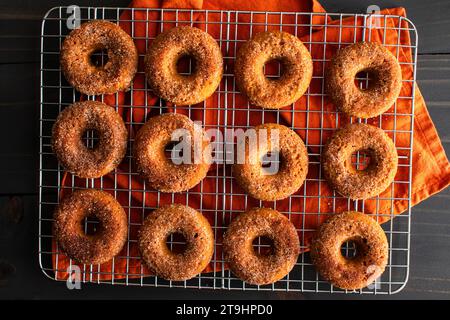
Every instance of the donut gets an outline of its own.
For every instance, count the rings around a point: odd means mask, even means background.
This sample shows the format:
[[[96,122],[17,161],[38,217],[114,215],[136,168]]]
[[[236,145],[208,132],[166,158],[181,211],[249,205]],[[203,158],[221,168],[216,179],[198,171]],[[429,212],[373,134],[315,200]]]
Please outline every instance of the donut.
[[[89,189],[87,190],[77,190],[65,197],[63,199],[55,211],[54,216],[54,234],[61,249],[66,255],[79,263],[90,264],[101,264],[109,261],[120,252],[127,240],[128,229],[127,216],[121,205],[117,202],[113,196],[103,191]],[[86,234],[83,228],[84,219],[88,217],[95,217],[99,222],[94,234]]]
[[[195,27],[181,26],[169,30],[158,35],[149,48],[145,58],[145,70],[148,82],[154,94],[169,102],[179,105],[188,105],[200,103],[212,95],[219,85],[223,74],[223,60],[220,48],[215,40],[207,33]],[[194,68],[192,74],[188,75],[182,75],[177,70],[177,62],[183,57],[189,57],[193,59]]]
[[[282,214],[275,210],[267,208],[254,208],[241,214],[232,220],[223,238],[223,247],[225,258],[232,272],[238,277],[249,284],[262,285],[273,283],[285,277],[293,268],[300,252],[300,248],[299,239],[294,225]],[[269,238],[272,242],[270,252],[264,253],[259,253],[255,251],[252,244],[259,237]]]
[[[398,159],[396,148],[393,142],[385,132],[381,129],[367,124],[358,123],[348,125],[338,130],[329,140],[325,146],[322,155],[322,159],[325,177],[332,187],[340,194],[353,200],[364,199],[370,198],[378,195],[388,188],[388,187],[394,180],[397,171]],[[358,151],[363,151],[370,157],[370,161],[367,167],[363,170],[356,170],[352,165],[351,160],[352,154]]]
[[[251,139],[247,139],[238,141],[238,155],[245,150],[244,159],[237,159],[237,163],[233,165],[233,175],[241,187],[250,195],[254,198],[261,200],[270,201],[280,200],[286,198],[297,191],[302,185],[305,180],[308,170],[308,155],[307,150],[301,138],[292,130],[282,125],[269,123],[260,125],[254,128],[257,137],[258,143],[250,143]],[[279,162],[278,168],[272,166],[275,170],[269,172],[263,168],[262,163],[263,157],[269,153],[272,155],[278,154]],[[275,142],[278,137],[278,143]]]
[[[60,61],[62,72],[67,80],[75,89],[84,94],[91,95],[110,94],[128,89],[137,71],[138,63],[138,52],[131,37],[122,29],[116,24],[103,20],[94,20],[82,24],[78,29],[74,29],[65,39],[61,46]],[[103,50],[107,51],[107,62],[102,66],[98,66],[93,63],[91,59],[93,54]]]
[[[111,107],[105,104],[94,101],[84,101],[75,103],[62,111],[58,116],[52,130],[52,148],[62,166],[68,171],[81,178],[98,178],[114,170],[121,162],[125,155],[127,147],[128,132],[122,119],[118,113]],[[99,138],[97,145],[91,149],[86,146],[82,139],[83,135],[89,130],[93,130],[98,134]]]
[[[212,229],[208,221],[202,214],[190,207],[178,204],[173,204],[157,209],[147,216],[139,232],[138,242],[142,258],[150,269],[158,276],[167,280],[182,281],[190,279],[194,277],[205,269],[211,260],[214,250],[214,238]],[[186,246],[183,252],[177,253],[171,251],[166,244],[167,239],[170,235],[176,233],[181,234],[184,238],[186,242]]]
[[[311,81],[313,72],[313,65],[311,56],[309,52],[302,42],[296,37],[286,32],[274,31],[258,33],[254,36],[239,49],[236,57],[235,66],[235,78],[238,89],[247,96],[251,103],[262,108],[273,109],[278,109],[290,105],[300,98],[306,91]],[[268,62],[274,60],[279,61],[282,67],[280,79],[270,79],[265,76],[264,71],[264,65]]]
[[[383,273],[388,261],[388,244],[386,236],[383,230],[376,220],[365,214],[358,212],[346,212],[334,215],[327,219],[319,228],[312,240],[310,248],[310,254],[312,261],[320,275],[325,279],[341,289],[354,290],[363,288],[369,285]],[[347,242],[354,242],[356,250],[356,255],[350,258],[344,257],[341,251],[341,246]]]
[[[340,49],[329,65],[326,72],[326,91],[334,104],[340,111],[352,116],[363,118],[369,118],[377,116],[385,112],[394,104],[400,93],[402,85],[402,70],[396,58],[390,51],[380,44],[369,42],[360,42]],[[359,72],[367,72],[371,80],[367,89],[361,89],[355,85],[355,78]]]
[[[206,176],[212,162],[211,147],[209,139],[206,132],[197,124],[184,115],[172,113],[168,113],[150,118],[138,132],[135,139],[134,146],[134,154],[137,170],[150,184],[155,189],[164,192],[182,192],[190,189],[202,181]],[[191,160],[184,163],[174,163],[173,159],[169,159],[165,154],[165,149],[173,141],[173,137],[174,132],[179,132],[183,134],[182,139],[190,146]]]

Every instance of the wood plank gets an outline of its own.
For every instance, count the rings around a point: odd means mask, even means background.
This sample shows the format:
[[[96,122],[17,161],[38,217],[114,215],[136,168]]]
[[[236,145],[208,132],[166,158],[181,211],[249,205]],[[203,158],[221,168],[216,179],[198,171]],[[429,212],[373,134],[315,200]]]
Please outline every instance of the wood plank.
[[[37,135],[38,88],[38,64],[9,64],[0,66],[0,79],[2,99],[0,113],[2,121],[1,132],[4,136],[13,136],[17,139],[6,139],[3,151],[0,157],[0,178],[8,183],[0,186],[0,193],[27,193],[36,191],[37,141],[28,137]],[[431,114],[447,152],[450,150],[450,139],[449,114],[446,110],[450,104],[450,91],[447,90],[449,82],[450,55],[427,55],[419,57],[418,72],[418,82],[427,102]]]
[[[48,1],[44,2],[22,0],[0,5],[0,63],[35,62],[39,61],[39,38],[42,18],[48,9],[55,6],[73,4],[69,1]],[[417,26],[420,38],[419,53],[450,53],[450,35],[441,31],[450,29],[450,19],[446,16],[450,9],[450,1],[434,0],[425,2],[418,0],[405,0],[400,4],[407,8],[409,17]],[[326,9],[331,12],[341,12],[362,13],[366,12],[366,8],[374,2],[370,0],[352,0],[344,2],[328,1],[322,1]],[[129,1],[122,0],[120,1],[97,1],[96,6],[127,6]],[[399,6],[397,2],[382,0],[376,3],[382,8]],[[79,6],[92,5],[92,1],[78,1]]]
[[[72,3],[68,1],[47,1],[43,2],[19,0],[0,4],[0,84],[2,100],[0,104],[1,135],[11,139],[4,139],[0,156],[0,178],[3,182],[0,186],[0,205],[0,272],[3,276],[0,280],[0,298],[7,298],[157,298],[185,298],[264,299],[320,299],[324,298],[369,299],[377,297],[311,294],[258,292],[178,290],[158,288],[133,288],[102,286],[84,284],[82,290],[75,292],[67,290],[64,284],[50,281],[39,271],[37,259],[37,201],[38,129],[38,73],[40,20],[49,7]],[[445,190],[412,209],[411,252],[411,266],[410,279],[404,291],[390,298],[394,299],[403,298],[414,299],[419,298],[450,299],[450,239],[450,211],[449,207],[450,189]],[[430,113],[440,134],[445,150],[450,153],[450,114],[448,110],[450,103],[450,54],[431,55],[426,53],[450,53],[449,34],[440,30],[450,30],[450,3],[446,1],[404,0],[401,4],[407,8],[409,17],[418,25],[421,51],[418,67],[418,83],[427,102]],[[372,1],[361,0],[335,1],[322,1],[328,11],[353,12],[363,12]],[[127,1],[98,1],[96,5],[128,5]],[[378,1],[381,7],[393,7],[400,3],[394,1]],[[91,0],[77,2],[81,5],[93,4]],[[31,194],[18,197],[14,194]],[[16,223],[15,217],[20,217]]]
[[[9,138],[3,139],[2,146],[2,152],[0,156],[0,194],[13,194],[36,193],[38,184],[37,176],[38,172],[38,139],[39,135],[38,128],[38,112],[39,108],[38,95],[39,80],[38,75],[38,64],[4,64],[0,66],[0,91],[2,98],[0,105],[0,117],[1,121],[0,130],[0,136]]]
[[[36,227],[38,222],[37,196],[30,196],[8,197],[2,196],[0,200],[0,250],[2,254],[0,266],[5,272],[0,280],[0,298],[44,299],[67,298],[76,299],[89,298],[130,299],[147,298],[171,299],[169,298],[189,299],[195,291],[195,299],[207,299],[212,297],[227,299],[320,299],[329,298],[352,299],[373,299],[373,296],[348,295],[310,294],[275,292],[260,292],[184,290],[161,288],[147,288],[99,285],[93,284],[82,284],[82,290],[71,291],[66,289],[64,282],[55,282],[46,278],[39,269],[37,261],[37,247],[38,231]],[[436,214],[413,214],[413,227],[411,241],[411,268],[410,279],[404,291],[396,295],[383,298],[400,299],[432,298],[437,299],[450,298],[450,270],[446,267],[450,262],[450,243],[448,234],[450,234],[450,213]],[[421,206],[436,205],[424,202]]]
[[[52,7],[73,5],[71,1],[16,1],[0,5],[0,63],[39,62],[41,22],[46,12]],[[119,1],[100,1],[96,2],[96,6],[127,6],[130,1],[124,0]],[[93,6],[92,1],[83,0],[76,3],[80,6]]]
[[[0,179],[9,183],[0,185],[0,193],[8,194],[36,192],[36,172],[38,160],[37,153],[37,139],[29,139],[33,136],[37,137],[38,119],[38,71],[39,67],[37,63],[31,64],[8,64],[0,65],[0,90],[2,97],[0,112],[2,123],[0,130],[2,135],[14,137],[16,139],[6,139],[0,159]],[[441,136],[446,151],[450,152],[450,128],[448,124],[450,120],[450,115],[447,110],[450,103],[450,92],[448,88],[450,81],[448,69],[450,68],[450,55],[426,55],[420,57],[418,65],[418,83],[427,102],[429,111]]]
[[[447,153],[450,152],[450,128],[448,124],[450,120],[450,90],[448,90],[450,83],[450,55],[421,55],[418,60],[417,73],[418,85],[424,97],[430,114],[438,131]]]
[[[321,2],[327,11],[332,12],[359,13],[365,13],[370,5],[376,4],[382,9],[387,8],[391,8],[400,6],[406,8],[408,18],[414,23],[417,28],[419,36],[419,53],[423,54],[432,53],[450,53],[450,34],[446,31],[450,29],[450,21],[448,14],[450,11],[450,2],[443,0],[432,0],[428,1],[416,0],[405,0],[401,1],[383,0],[374,2],[373,0],[352,0],[342,1],[322,0]]]

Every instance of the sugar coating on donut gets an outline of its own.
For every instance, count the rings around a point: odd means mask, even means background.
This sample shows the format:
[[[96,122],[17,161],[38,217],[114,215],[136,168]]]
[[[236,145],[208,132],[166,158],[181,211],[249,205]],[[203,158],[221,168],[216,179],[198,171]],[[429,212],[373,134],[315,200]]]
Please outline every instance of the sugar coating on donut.
[[[275,282],[286,276],[293,268],[297,260],[300,250],[299,238],[294,225],[282,214],[275,210],[268,208],[254,208],[234,218],[228,227],[223,240],[223,248],[226,259],[232,272],[240,278],[250,284],[263,285]],[[271,249],[269,254],[258,254],[253,247],[253,241],[259,237],[265,237],[271,239],[272,243]]]
[[[163,192],[180,192],[188,190],[200,183],[206,176],[212,162],[211,157],[211,146],[210,141],[206,133],[202,128],[187,117],[181,114],[169,113],[150,118],[138,132],[135,138],[133,151],[138,172],[146,179],[151,187]],[[168,144],[172,143],[172,135],[175,130],[185,130],[190,138],[189,142],[191,145],[191,155],[199,155],[197,161],[195,158],[189,163],[176,164],[165,155],[165,150]],[[195,143],[194,138],[197,137],[199,142]]]
[[[308,50],[302,42],[296,37],[286,32],[274,31],[263,32],[258,33],[243,45],[238,51],[235,63],[235,74],[236,84],[240,91],[246,95],[252,104],[261,107],[271,109],[276,109],[290,105],[300,98],[306,91],[311,81],[313,72],[313,65],[311,56]],[[278,60],[282,66],[282,70],[280,78],[276,79],[270,79],[266,77],[263,70],[265,64],[272,60]]]
[[[381,44],[369,42],[360,42],[343,48],[333,57],[326,70],[326,91],[334,104],[341,111],[351,116],[363,118],[371,118],[379,115],[385,112],[393,105],[400,94],[402,86],[402,70],[395,56]],[[368,89],[361,89],[355,85],[355,81],[356,75],[361,72],[368,72],[370,80]]]
[[[61,49],[60,60],[62,72],[69,83],[77,90],[82,93],[89,95],[111,94],[129,89],[138,67],[138,52],[131,37],[119,26],[108,21],[102,20],[94,20],[82,24],[79,28],[72,31],[65,39],[62,44]],[[92,63],[91,58],[92,54],[105,49],[107,53],[107,62],[102,66],[97,66]]]
[[[114,170],[121,162],[125,155],[127,149],[128,133],[124,123],[119,114],[111,107],[103,103],[95,101],[84,101],[75,103],[61,111],[52,129],[52,148],[64,169],[82,178],[98,178]],[[98,144],[93,148],[88,148],[82,139],[88,130],[94,130],[98,135]]]
[[[380,128],[366,124],[359,123],[355,124],[350,124],[338,130],[327,142],[321,155],[324,172],[324,176],[333,188],[342,195],[355,200],[371,198],[381,193],[388,188],[394,180],[397,171],[398,163],[398,157],[396,148],[393,142],[387,134]],[[369,166],[363,170],[356,170],[352,165],[351,160],[352,154],[358,151],[362,151],[368,153],[370,160]]]
[[[223,74],[223,60],[221,50],[214,38],[207,33],[195,27],[182,26],[173,28],[158,35],[151,44],[146,55],[145,62],[145,68],[148,82],[153,92],[158,96],[165,100],[178,105],[188,105],[200,103],[212,95],[219,85]],[[191,75],[181,75],[177,70],[177,61],[184,56],[190,56],[194,61],[194,69]]]
[[[312,240],[310,249],[310,253],[312,261],[323,278],[340,288],[350,290],[354,290],[363,288],[367,286],[377,279],[384,271],[388,261],[388,244],[386,236],[382,228],[372,216],[359,212],[343,212],[345,213],[336,214],[327,219],[319,228]],[[351,258],[344,257],[341,252],[341,247],[344,243],[352,241],[356,247],[356,255]]]
[[[126,241],[128,231],[127,216],[120,204],[109,194],[103,191],[90,189],[88,190],[77,190],[64,198],[56,209],[54,215],[54,234],[62,251],[69,257],[80,263],[91,264],[101,264],[109,261],[120,252]],[[95,216],[99,222],[96,233],[92,235],[86,235],[82,227],[85,218]]]
[[[142,258],[148,266],[156,275],[168,280],[181,281],[193,278],[207,267],[212,257],[214,250],[214,237],[212,229],[208,221],[201,213],[190,207],[178,204],[173,204],[159,208],[148,215],[145,220],[139,232],[138,242]],[[186,242],[185,251],[177,253],[170,250],[166,243],[169,236],[174,233],[182,234]]]
[[[308,170],[308,155],[306,147],[303,141],[297,133],[283,125],[269,123],[260,125],[254,128],[259,140],[259,131],[266,130],[268,144],[264,144],[258,140],[257,148],[252,148],[249,145],[249,139],[244,142],[248,145],[245,149],[245,162],[233,165],[233,175],[241,187],[254,198],[267,201],[272,201],[284,199],[296,192],[304,184]],[[262,159],[269,152],[273,154],[278,152],[279,164],[278,171],[268,175],[262,165]],[[271,145],[272,131],[277,131],[278,141],[276,145]],[[254,156],[256,161],[252,162]]]

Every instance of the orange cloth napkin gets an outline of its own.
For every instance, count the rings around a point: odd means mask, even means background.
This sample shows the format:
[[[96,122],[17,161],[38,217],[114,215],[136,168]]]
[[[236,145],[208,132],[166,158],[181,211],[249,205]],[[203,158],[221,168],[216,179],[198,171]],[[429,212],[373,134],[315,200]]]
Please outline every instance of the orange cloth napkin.
[[[291,107],[280,113],[280,122],[288,126],[294,124],[296,128],[309,128],[308,132],[301,129],[297,131],[308,145],[311,162],[306,185],[298,191],[292,201],[284,200],[276,202],[276,209],[285,212],[292,212],[290,219],[298,228],[305,230],[301,235],[302,251],[307,251],[312,231],[331,213],[347,210],[349,203],[347,199],[338,197],[333,202],[333,191],[325,181],[319,180],[320,154],[319,144],[330,136],[334,130],[325,130],[321,132],[320,128],[335,129],[350,120],[341,114],[337,123],[334,107],[323,94],[321,77],[325,68],[323,60],[330,59],[336,52],[339,46],[330,43],[343,42],[351,43],[355,40],[382,42],[384,35],[386,43],[397,43],[401,45],[398,54],[403,69],[403,79],[413,79],[412,66],[407,63],[412,61],[409,32],[390,29],[385,34],[375,28],[363,38],[362,27],[365,18],[344,18],[340,21],[325,20],[322,16],[315,16],[312,23],[316,25],[311,34],[308,27],[297,27],[297,36],[303,41],[312,43],[310,48],[314,63],[314,77],[309,90],[309,103],[306,95],[294,104],[295,110],[310,111],[293,113]],[[103,184],[98,178],[91,187],[107,189],[116,196],[130,216],[130,237],[132,241],[113,262],[86,269],[86,280],[95,281],[138,277],[142,274],[151,274],[140,261],[136,240],[137,232],[144,217],[154,208],[173,201],[200,209],[214,226],[215,220],[218,225],[227,225],[232,219],[231,211],[238,212],[261,204],[250,197],[246,203],[243,196],[234,196],[231,203],[229,193],[244,194],[243,190],[230,179],[223,185],[223,179],[208,178],[200,185],[192,189],[188,201],[185,193],[173,195],[162,194],[159,199],[154,192],[143,192],[143,180],[135,175],[130,178],[126,173],[136,171],[126,160],[119,168],[116,175],[110,174],[103,178]],[[416,85],[412,81],[404,83],[401,96],[410,97],[415,86],[415,110],[411,205],[416,204],[446,187],[450,182],[450,166],[421,94]],[[381,117],[370,119],[369,123],[382,126],[393,139],[396,128],[395,139],[400,159],[400,164],[395,183],[376,199],[359,201],[356,209],[369,213],[379,212],[378,222],[382,223],[408,209],[408,183],[401,183],[409,180],[408,149],[412,138],[410,132],[412,99],[398,99],[396,110],[399,116],[393,118],[394,107]],[[192,0],[137,0],[130,3],[133,8],[178,8],[302,12],[324,12],[323,8],[316,0],[308,1],[273,0],[261,1],[216,0],[212,1]],[[133,95],[126,93],[104,97],[107,104],[119,106],[119,111],[127,123],[144,123],[147,118],[159,112],[159,99],[145,90],[145,75],[141,73],[135,77]],[[121,21],[121,26],[128,32],[139,38],[135,41],[140,54],[145,54],[148,43],[145,38],[156,36],[162,29],[159,23],[144,23],[147,19],[170,21],[175,19],[175,13],[165,12],[162,18],[159,13],[147,13],[137,10],[133,13],[129,11],[122,13],[121,20],[143,20],[133,22]],[[231,124],[222,122],[226,111],[230,120],[233,110],[216,109],[219,103],[223,106],[226,94],[229,102],[233,97],[232,93],[225,93],[225,84],[228,89],[233,88],[233,77],[226,77],[217,93],[207,100],[205,111],[199,104],[190,114],[191,119],[203,121],[206,128]],[[244,40],[249,39],[249,28],[243,25],[236,28],[227,28],[218,24],[208,24],[208,33],[218,39],[221,32],[229,32],[229,38]],[[54,255],[53,264],[58,270],[56,277],[60,279],[67,278],[66,270],[70,261],[64,254]],[[221,246],[217,246],[215,257],[205,272],[218,271],[223,268]],[[213,20],[249,22],[249,15],[237,15],[215,14]],[[62,178],[61,185],[87,187],[86,181],[67,174]],[[283,16],[283,24],[301,24],[310,23],[309,16],[298,16],[297,21],[291,16]],[[235,111],[235,125],[247,126],[247,110]],[[262,123],[261,111],[256,112],[250,112],[250,127]],[[205,17],[203,13],[194,13],[195,26],[205,30]],[[210,176],[230,174],[230,169],[219,165],[213,167]],[[228,47],[222,45],[224,57],[234,56],[236,42],[231,42]],[[404,8],[384,9],[381,14],[405,16]],[[236,93],[234,105],[247,109],[247,98]],[[400,19],[396,18],[380,19],[387,27],[398,28]],[[264,123],[277,122],[277,112],[265,112]],[[225,59],[227,73],[232,73],[234,59]],[[264,14],[255,14],[253,22],[264,22]],[[191,13],[180,13],[178,20],[188,20]],[[130,130],[132,138],[141,125],[133,125]],[[279,16],[269,16],[269,21],[279,24]],[[216,242],[221,243],[222,232],[220,228],[216,235]],[[164,22],[163,31],[173,27],[174,23]],[[265,31],[263,25],[254,28],[253,32]],[[294,26],[282,29],[295,34]],[[167,112],[173,111],[173,106],[166,105]],[[343,24],[342,32],[336,27],[339,23]],[[157,106],[146,111],[143,106]],[[188,112],[179,107],[176,112]],[[324,51],[323,41],[329,43]],[[395,55],[397,48],[389,47]],[[403,20],[401,27],[408,28]],[[133,189],[130,198],[128,189]],[[144,70],[140,61],[140,71]],[[270,207],[274,203],[264,203]],[[227,194],[218,196],[214,193]]]

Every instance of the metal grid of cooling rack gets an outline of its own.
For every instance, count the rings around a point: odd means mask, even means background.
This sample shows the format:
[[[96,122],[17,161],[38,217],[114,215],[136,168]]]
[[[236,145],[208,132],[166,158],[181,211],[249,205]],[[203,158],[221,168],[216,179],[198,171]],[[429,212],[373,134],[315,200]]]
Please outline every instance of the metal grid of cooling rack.
[[[196,14],[202,15],[202,25],[206,31],[219,27],[220,31],[214,35],[224,54],[225,63],[234,59],[239,45],[247,39],[239,39],[237,27],[246,28],[250,34],[261,31],[276,29],[290,32],[296,35],[301,31],[312,36],[315,28],[337,28],[339,36],[337,40],[304,41],[305,45],[311,50],[314,45],[323,45],[323,55],[312,59],[323,72],[312,79],[321,83],[321,90],[314,92],[309,88],[305,96],[306,105],[300,108],[297,104],[277,111],[260,109],[249,105],[237,103],[239,94],[236,89],[232,69],[226,67],[222,82],[216,93],[217,98],[213,103],[186,107],[175,107],[174,112],[188,111],[188,115],[198,114],[205,128],[228,129],[251,127],[254,117],[262,122],[271,117],[278,122],[286,115],[303,114],[307,124],[299,126],[292,122],[291,128],[303,133],[303,137],[308,148],[311,167],[317,167],[318,176],[308,176],[304,185],[297,193],[285,200],[269,203],[263,203],[250,198],[235,185],[230,167],[216,164],[199,187],[181,194],[162,194],[145,187],[121,189],[117,184],[117,176],[124,173],[130,180],[136,178],[132,168],[132,158],[129,152],[123,162],[128,165],[128,172],[113,172],[114,188],[105,188],[102,179],[80,179],[72,176],[69,185],[62,185],[63,169],[59,166],[51,149],[51,129],[56,117],[61,110],[79,99],[80,95],[67,83],[61,73],[59,65],[59,48],[64,38],[70,31],[65,24],[70,14],[65,6],[49,10],[43,19],[41,36],[40,103],[40,140],[39,257],[42,271],[49,277],[56,280],[58,272],[67,271],[58,269],[58,261],[63,256],[58,247],[52,247],[52,213],[59,200],[59,193],[64,189],[86,188],[93,187],[102,188],[116,196],[120,193],[128,194],[126,203],[120,202],[129,216],[133,210],[141,211],[141,222],[130,224],[129,228],[138,228],[147,213],[164,203],[175,202],[189,204],[214,221],[213,228],[216,240],[216,249],[221,246],[221,236],[234,215],[244,211],[246,207],[262,205],[270,206],[285,214],[291,219],[296,216],[332,214],[338,201],[345,201],[348,208],[365,212],[365,201],[350,201],[334,193],[325,199],[332,204],[328,213],[321,210],[321,182],[325,183],[321,170],[319,156],[326,136],[342,124],[339,113],[325,109],[325,94],[323,90],[323,76],[328,58],[325,54],[327,46],[342,46],[365,39],[370,41],[373,29],[380,28],[384,45],[395,48],[398,56],[400,51],[405,48],[411,50],[413,63],[401,63],[412,67],[412,78],[403,81],[415,82],[417,46],[417,35],[414,25],[405,17],[356,14],[229,11],[165,9],[97,8],[90,7],[80,8],[80,17],[82,22],[94,19],[105,19],[115,22],[132,22],[131,35],[136,41],[144,41],[146,48],[153,38],[146,30],[145,36],[135,34],[134,23],[144,23],[146,28],[153,25],[160,31],[175,25],[193,25]],[[386,113],[378,118],[377,124],[389,134],[398,147],[401,169],[407,171],[408,181],[394,181],[389,197],[375,199],[377,206],[380,201],[388,201],[392,205],[389,213],[374,212],[378,216],[393,218],[393,200],[406,201],[408,210],[383,225],[390,245],[389,263],[383,275],[372,285],[355,293],[389,294],[401,291],[408,278],[409,254],[411,174],[414,103],[414,89],[409,95],[398,97],[410,101],[411,108],[407,112],[397,113],[397,103]],[[128,268],[131,262],[140,258],[129,253],[131,248],[137,240],[130,235],[124,252],[113,259],[117,261],[125,261],[127,272],[120,274],[114,268],[106,272],[96,265],[81,265],[82,281],[115,284],[170,287],[311,292],[348,292],[334,287],[321,279],[310,262],[308,254],[301,254],[295,267],[288,276],[274,284],[266,286],[253,286],[242,282],[225,269],[223,256],[216,252],[213,257],[213,272],[201,275],[184,282],[170,282],[141,272],[130,273]],[[135,105],[133,99],[134,93],[148,89],[146,84],[144,88],[132,88],[128,94],[129,102],[122,108],[143,108],[146,116],[152,109],[162,113],[165,109],[164,102],[150,103],[146,97],[142,106]],[[408,32],[411,37],[411,45],[406,47],[398,39],[396,43],[390,43],[385,35],[388,29]],[[138,205],[132,201],[132,193],[145,193],[156,200],[156,206]],[[408,196],[401,199],[394,197],[394,188],[398,185],[407,186]],[[354,29],[353,40],[345,42],[341,39],[344,27]],[[410,143],[406,146],[398,146],[396,137],[401,134],[408,135]],[[307,212],[306,202],[319,199],[317,212]],[[218,116],[214,123],[205,120],[205,110],[216,112]],[[317,128],[310,128],[310,118],[319,114],[321,126]],[[407,128],[396,129],[397,120],[402,117],[409,119]],[[302,225],[295,225],[302,241],[307,232],[313,232]],[[313,183],[318,183],[318,195],[309,195],[308,191]],[[205,192],[202,187],[209,180],[215,188],[213,192]],[[332,114],[335,118],[335,123],[326,125],[323,116]],[[142,125],[131,117],[125,124],[129,126]],[[387,119],[394,119],[392,128],[382,128]],[[356,153],[356,165],[365,161],[365,156]],[[235,122],[238,114],[246,118],[246,123],[240,124]],[[370,80],[365,76],[358,81],[363,88]],[[381,26],[371,23],[371,17],[375,17],[382,21]],[[342,23],[347,18],[354,18],[354,26]],[[215,204],[213,208],[203,206],[207,199]],[[127,11],[130,18],[121,21],[121,14]],[[302,201],[301,209],[293,209],[296,201]],[[350,255],[353,248],[350,244],[343,249]],[[87,143],[93,143],[93,136],[87,132]],[[396,22],[392,27],[385,26],[388,19]],[[319,134],[319,141],[313,141],[313,131]],[[92,221],[85,221],[86,230],[91,227]],[[360,119],[347,119],[351,122],[367,122]],[[332,25],[328,19],[337,20],[337,24]],[[245,207],[236,206],[235,203],[245,203]],[[178,242],[174,239],[169,239],[170,245]],[[321,23],[310,23],[322,18]],[[307,17],[308,23],[300,22]],[[107,276],[105,281],[99,275]],[[131,137],[129,148],[133,142]]]

